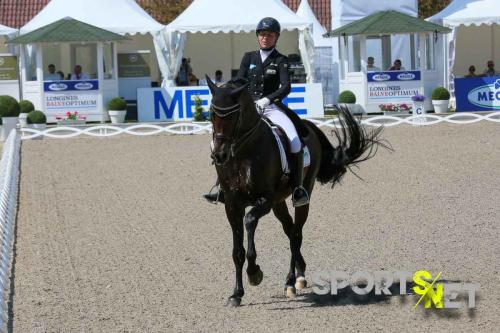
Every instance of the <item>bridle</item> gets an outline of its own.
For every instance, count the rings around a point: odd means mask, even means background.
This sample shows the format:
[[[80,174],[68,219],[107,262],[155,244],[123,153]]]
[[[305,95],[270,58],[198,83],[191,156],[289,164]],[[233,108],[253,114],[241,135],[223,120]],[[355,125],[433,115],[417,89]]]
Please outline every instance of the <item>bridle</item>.
[[[240,129],[242,125],[241,123],[242,119],[241,114],[241,105],[237,104],[227,107],[221,107],[214,105],[212,102],[210,106],[210,111],[214,114],[221,118],[225,118],[237,112],[238,117],[235,123],[232,133],[230,137],[220,134],[213,132],[213,139],[226,139],[230,146],[230,154],[229,158],[237,156],[236,155],[256,131],[261,122],[260,116],[259,119],[253,127],[242,135],[239,136]],[[212,152],[211,158],[215,161],[214,153]]]

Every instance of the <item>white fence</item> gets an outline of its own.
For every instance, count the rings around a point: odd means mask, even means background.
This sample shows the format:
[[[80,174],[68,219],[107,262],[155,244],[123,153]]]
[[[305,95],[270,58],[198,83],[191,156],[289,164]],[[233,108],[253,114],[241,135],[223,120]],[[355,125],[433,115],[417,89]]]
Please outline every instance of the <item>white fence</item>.
[[[7,303],[10,293],[10,276],[12,260],[12,249],[14,238],[14,230],[17,208],[19,167],[20,161],[20,136],[13,129],[4,144],[2,158],[0,162],[0,231],[1,238],[0,259],[0,285],[2,289],[0,295],[0,332],[7,332],[8,316],[8,307]]]
[[[161,125],[149,124],[139,124],[123,127],[125,124],[121,126],[101,125],[80,128],[78,127],[55,127],[44,130],[43,131],[29,128],[21,128],[22,138],[24,140],[42,137],[64,139],[84,135],[94,137],[110,137],[122,134],[141,136],[155,135],[165,133],[176,135],[183,135],[204,134],[212,132],[212,127],[209,122],[201,123],[194,123],[169,123]],[[455,113],[447,115],[441,115],[431,114],[411,116],[405,118],[393,116],[378,116],[367,118],[361,120],[361,125],[378,127],[380,126],[391,127],[399,125],[404,125],[427,126],[443,123],[462,124],[470,124],[485,121],[500,123],[500,112],[486,114],[464,113]],[[337,128],[341,126],[338,118],[322,120],[310,119],[313,122],[320,128],[326,127]]]

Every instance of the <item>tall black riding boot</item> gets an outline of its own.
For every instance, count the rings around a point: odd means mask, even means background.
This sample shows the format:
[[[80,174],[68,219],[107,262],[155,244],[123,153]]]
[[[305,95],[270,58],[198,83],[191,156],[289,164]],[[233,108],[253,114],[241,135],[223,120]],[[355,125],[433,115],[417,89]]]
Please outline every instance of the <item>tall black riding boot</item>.
[[[224,192],[220,188],[219,184],[219,180],[217,178],[217,181],[208,194],[204,194],[203,197],[208,201],[215,204],[218,202],[224,203]],[[217,191],[213,192],[214,187],[215,188],[217,188]]]
[[[297,153],[292,153],[291,156],[292,165],[291,172],[291,180],[294,187],[292,198],[293,206],[297,207],[305,205],[309,203],[309,196],[307,192],[303,186],[303,151],[302,149]]]

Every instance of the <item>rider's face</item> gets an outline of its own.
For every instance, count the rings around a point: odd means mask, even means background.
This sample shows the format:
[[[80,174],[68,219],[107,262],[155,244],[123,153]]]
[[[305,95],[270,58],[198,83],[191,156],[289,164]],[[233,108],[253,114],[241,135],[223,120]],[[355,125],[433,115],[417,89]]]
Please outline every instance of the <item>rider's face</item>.
[[[276,32],[264,31],[260,31],[258,34],[258,40],[260,47],[264,49],[274,47],[276,44],[278,38],[278,34]]]

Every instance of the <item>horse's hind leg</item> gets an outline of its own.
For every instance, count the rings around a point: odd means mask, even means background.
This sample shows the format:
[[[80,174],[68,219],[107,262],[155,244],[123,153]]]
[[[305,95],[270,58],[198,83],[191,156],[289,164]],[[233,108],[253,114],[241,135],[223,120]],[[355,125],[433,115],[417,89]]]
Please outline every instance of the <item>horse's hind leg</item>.
[[[293,256],[295,260],[295,264],[297,276],[295,287],[300,290],[307,286],[307,282],[305,278],[306,263],[301,253],[302,237],[302,230],[305,223],[307,219],[309,210],[309,205],[303,205],[305,206],[295,207],[295,216],[293,232],[293,240],[291,244]]]
[[[290,243],[290,247],[292,250],[292,238],[293,234],[292,234],[294,226],[292,218],[288,211],[285,201],[283,201],[278,203],[273,207],[273,211],[275,215],[281,223],[285,233],[289,239]],[[285,282],[285,286],[287,297],[294,297],[296,294],[295,286],[296,282],[295,267],[295,261],[293,251],[291,251],[290,269]]]
[[[244,224],[247,231],[248,240],[248,244],[247,259],[248,260],[247,273],[250,285],[255,286],[259,285],[263,278],[263,273],[260,268],[256,263],[257,254],[255,247],[254,237],[258,222],[261,217],[269,213],[271,209],[271,205],[269,201],[264,198],[260,198],[256,203],[254,207],[245,215],[244,220]]]

